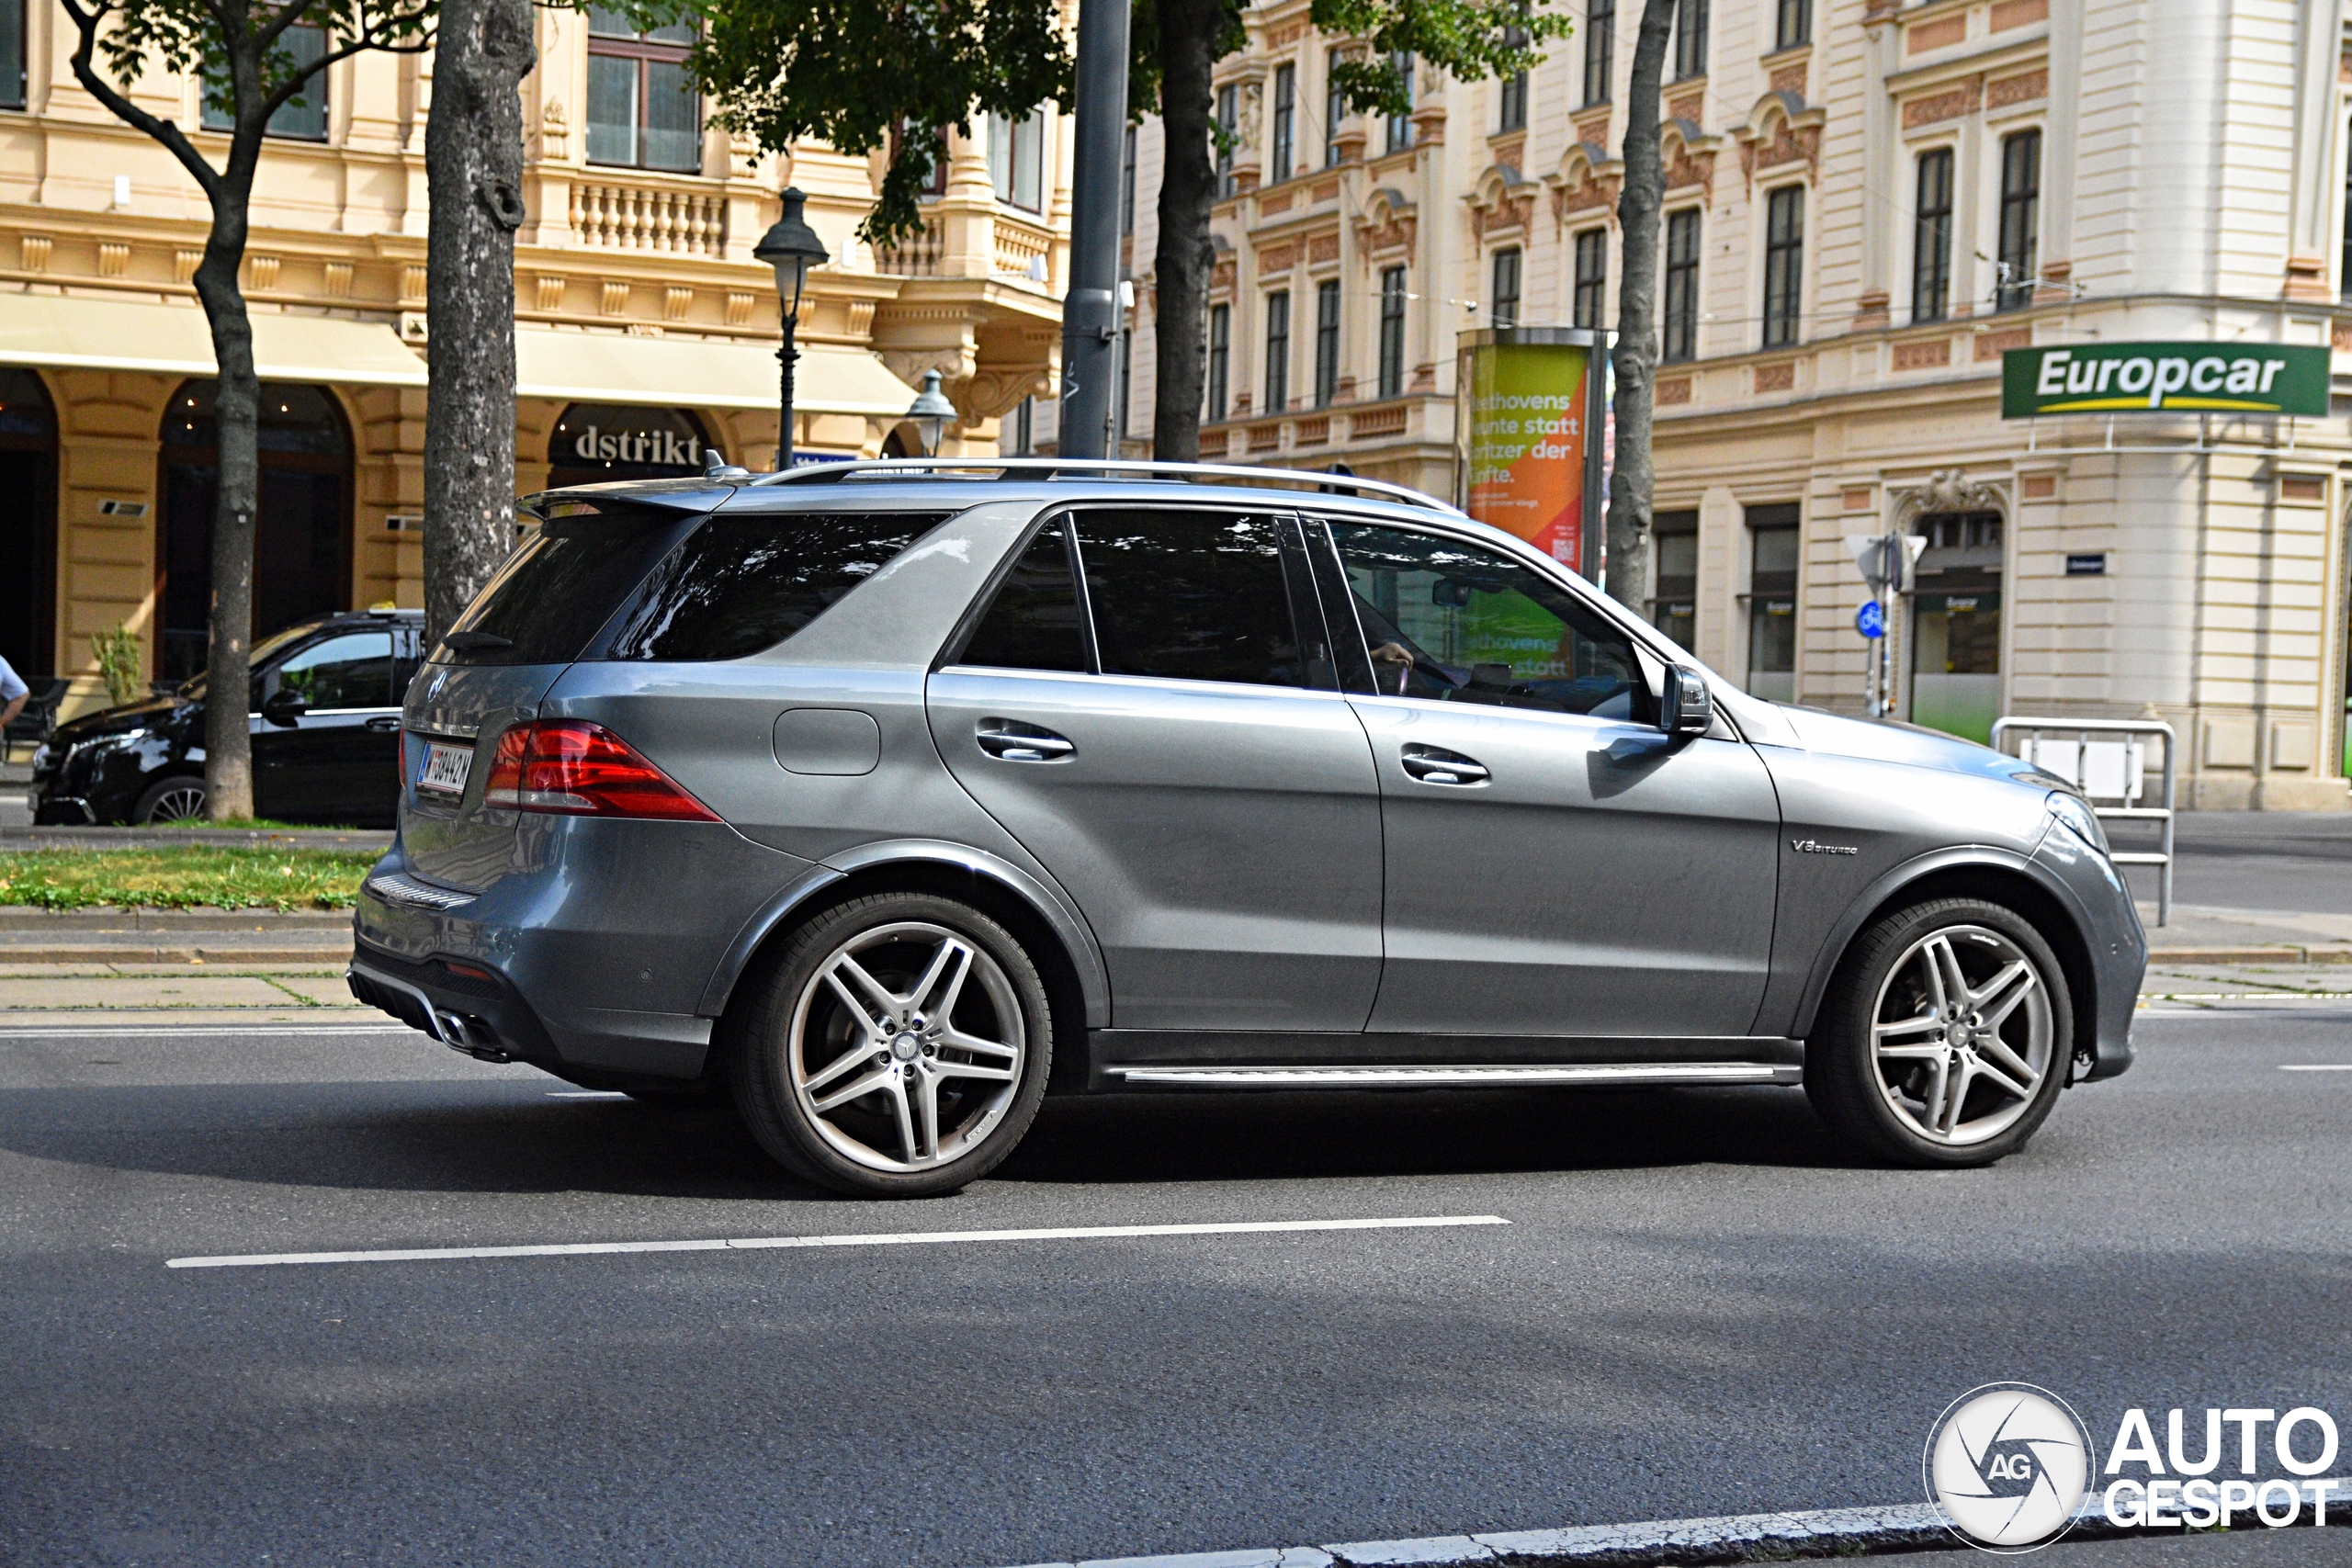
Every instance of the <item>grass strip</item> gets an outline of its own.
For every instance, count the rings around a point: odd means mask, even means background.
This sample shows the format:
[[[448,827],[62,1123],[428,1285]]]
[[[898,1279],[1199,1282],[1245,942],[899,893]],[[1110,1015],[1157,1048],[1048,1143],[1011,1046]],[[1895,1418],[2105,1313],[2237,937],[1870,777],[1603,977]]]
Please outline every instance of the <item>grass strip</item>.
[[[379,857],[376,852],[193,845],[117,851],[26,851],[0,857],[0,904],[70,910],[95,907],[267,908],[277,912],[352,908],[366,874]]]

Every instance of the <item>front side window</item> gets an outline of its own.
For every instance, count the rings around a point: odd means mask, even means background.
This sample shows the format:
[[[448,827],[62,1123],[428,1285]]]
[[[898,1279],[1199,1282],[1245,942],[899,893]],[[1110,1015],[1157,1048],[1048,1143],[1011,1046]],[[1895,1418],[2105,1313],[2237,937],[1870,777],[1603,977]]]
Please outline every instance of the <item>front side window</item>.
[[[1690,209],[1669,213],[1667,223],[1667,264],[1665,269],[1663,359],[1670,363],[1695,358],[1698,321],[1698,282],[1701,215],[1699,209]]]
[[[691,25],[680,24],[641,31],[624,12],[602,6],[589,7],[587,156],[590,163],[697,173],[701,165],[699,98],[684,65],[693,39]]]
[[[1695,597],[1698,549],[1698,513],[1693,510],[1658,512],[1654,518],[1652,530],[1654,564],[1650,619],[1655,626],[1687,651],[1695,644]]]
[[[1403,395],[1406,342],[1407,268],[1398,266],[1384,269],[1381,277],[1381,301],[1378,385],[1380,397],[1386,400]]]
[[[276,690],[294,693],[312,713],[387,708],[395,705],[391,673],[392,640],[390,631],[364,631],[334,637],[293,654],[277,670]]]
[[[1277,68],[1274,76],[1272,130],[1268,175],[1269,183],[1279,183],[1291,177],[1294,169],[1295,154],[1296,73],[1295,66],[1287,64]]]
[[[1227,199],[1237,193],[1232,171],[1234,141],[1238,128],[1238,87],[1232,84],[1217,88],[1216,98],[1216,119],[1219,133],[1216,149],[1217,199]]]
[[[1605,302],[1607,231],[1601,228],[1578,232],[1574,242],[1574,266],[1573,324],[1579,328],[1600,328]]]
[[[1267,334],[1266,341],[1264,413],[1270,416],[1283,412],[1288,403],[1287,375],[1289,361],[1290,296],[1286,290],[1268,296],[1266,302]]]
[[[1787,702],[1794,698],[1798,571],[1801,556],[1799,507],[1794,502],[1747,507],[1745,516],[1750,532],[1748,693],[1765,700]]]
[[[996,200],[1032,212],[1042,210],[1045,115],[1041,107],[1017,121],[991,114],[988,127],[989,168]],[[1123,218],[1132,231],[1132,187],[1122,183]],[[1130,130],[1123,182],[1132,178],[1133,133]]]
[[[1341,559],[1369,663],[1372,687],[1377,694],[1654,722],[1655,702],[1632,641],[1601,614],[1530,568],[1481,547],[1391,527],[1334,523],[1329,529]]]
[[[1016,562],[956,661],[969,666],[1023,669],[1085,673],[1090,671],[1067,532],[1061,522],[1048,522]]]
[[[1676,0],[1673,43],[1675,79],[1682,79],[1702,75],[1707,72],[1709,0]]]
[[[1080,550],[1102,674],[1293,687],[1311,685],[1294,614],[1277,518],[1250,513],[1090,511],[1078,518]]]
[[[1776,50],[1784,50],[1801,46],[1811,41],[1810,27],[1814,0],[1778,0],[1776,21]]]
[[[1414,143],[1414,125],[1408,113],[1389,116],[1385,130],[1385,151],[1392,153],[1409,149]],[[1409,101],[1414,92],[1414,55],[1401,51],[1392,56],[1392,63],[1401,79],[1406,98]]]
[[[1798,341],[1802,301],[1804,189],[1801,186],[1787,186],[1768,194],[1768,231],[1764,284],[1763,340],[1766,347],[1788,345]]]
[[[1999,232],[1997,309],[2005,310],[2030,305],[2035,289],[2038,244],[2038,208],[2041,136],[2040,130],[2029,130],[2006,138],[2002,143],[2002,176]]]
[[[1515,246],[1496,251],[1490,265],[1490,324],[1497,328],[1510,328],[1518,325],[1521,290],[1521,251]]]
[[[1915,209],[1913,321],[1921,321],[1942,320],[1948,315],[1951,270],[1953,151],[1948,148],[1924,152],[1917,161],[1917,199]]]
[[[1204,423],[1221,423],[1227,416],[1229,394],[1231,307],[1226,304],[1212,305],[1209,315],[1206,375],[1206,406]]]
[[[323,72],[308,79],[297,94],[269,118],[265,134],[294,140],[325,141],[328,133],[327,82]],[[23,6],[20,0],[0,0],[0,74],[12,71],[18,96],[10,107],[23,107]],[[298,23],[280,35],[280,43],[297,69],[311,67],[325,56],[327,45],[323,28]],[[227,98],[228,85],[225,74],[206,71],[201,121],[206,130],[233,130],[234,117]],[[16,47],[10,50],[7,34],[14,28]]]
[[[1314,398],[1316,408],[1328,408],[1336,395],[1340,353],[1340,285],[1336,281],[1327,281],[1317,285],[1317,310]]]
[[[1613,63],[1615,0],[1590,0],[1585,32],[1583,63],[1582,103],[1588,107],[1610,102],[1611,97],[1611,73]]]

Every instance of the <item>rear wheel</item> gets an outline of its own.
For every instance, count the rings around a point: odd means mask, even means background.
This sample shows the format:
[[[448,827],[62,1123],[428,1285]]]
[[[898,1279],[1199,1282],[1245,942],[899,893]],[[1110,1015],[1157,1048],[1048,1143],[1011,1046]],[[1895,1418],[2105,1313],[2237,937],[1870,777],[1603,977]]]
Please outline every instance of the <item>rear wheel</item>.
[[[1914,1167],[1958,1167],[1989,1165],[2024,1145],[2055,1104],[2071,1053],[2073,1017],[2063,971],[2040,931],[2012,909],[1977,899],[1942,899],[1884,917],[1859,938],[1825,999],[1806,1051],[1804,1084],[1815,1110],[1833,1129],[1882,1157]]]
[[[998,923],[970,906],[928,894],[885,894],[858,898],[817,915],[796,934],[756,995],[730,1055],[730,1081],[741,1115],[769,1154],[796,1173],[838,1190],[865,1196],[921,1196],[953,1191],[991,1169],[1012,1151],[1034,1118],[1051,1067],[1051,1019],[1043,982],[1022,945]]]
[[[204,782],[200,777],[172,777],[156,782],[141,795],[130,815],[135,825],[164,826],[203,819],[207,798]]]

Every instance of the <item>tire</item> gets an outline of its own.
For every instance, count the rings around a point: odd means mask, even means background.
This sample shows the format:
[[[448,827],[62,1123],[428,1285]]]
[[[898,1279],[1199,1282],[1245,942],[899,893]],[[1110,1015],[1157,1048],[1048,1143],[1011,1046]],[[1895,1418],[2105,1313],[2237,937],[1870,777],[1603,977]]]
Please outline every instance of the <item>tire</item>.
[[[843,1193],[867,1197],[919,1197],[952,1192],[989,1171],[1012,1152],[1035,1118],[1052,1065],[1052,1021],[1045,987],[1028,953],[1002,926],[969,906],[936,895],[869,895],[821,911],[798,930],[757,987],[729,1052],[729,1077],[740,1116],[769,1155],[794,1174]]]
[[[1825,997],[1805,1052],[1804,1087],[1817,1113],[1835,1132],[1883,1160],[1917,1168],[1989,1166],[2023,1145],[2047,1117],[2064,1086],[2072,1055],[2073,1015],[2063,970],[2041,932],[2012,909],[1979,899],[1951,898],[1924,903],[1883,917],[1857,938]]]
[[[197,776],[173,776],[153,783],[141,795],[130,814],[133,825],[154,826],[203,818],[207,796],[203,778]]]

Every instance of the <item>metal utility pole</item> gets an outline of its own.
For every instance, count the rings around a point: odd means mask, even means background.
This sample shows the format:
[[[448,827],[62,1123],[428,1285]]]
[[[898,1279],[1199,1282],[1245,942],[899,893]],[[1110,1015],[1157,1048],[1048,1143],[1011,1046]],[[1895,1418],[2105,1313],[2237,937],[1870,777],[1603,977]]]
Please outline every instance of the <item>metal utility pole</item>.
[[[1063,390],[1057,434],[1057,449],[1062,456],[1094,458],[1107,457],[1116,367],[1123,138],[1128,102],[1127,73],[1130,0],[1081,0],[1077,38],[1075,134],[1069,286],[1064,303]]]
[[[1911,569],[1927,543],[1925,536],[1890,532],[1881,536],[1846,536],[1845,543],[1873,596],[1856,621],[1870,647],[1866,707],[1870,717],[1891,717],[1895,705],[1894,634],[1900,623],[1899,606],[1903,596],[1909,592]]]

